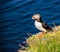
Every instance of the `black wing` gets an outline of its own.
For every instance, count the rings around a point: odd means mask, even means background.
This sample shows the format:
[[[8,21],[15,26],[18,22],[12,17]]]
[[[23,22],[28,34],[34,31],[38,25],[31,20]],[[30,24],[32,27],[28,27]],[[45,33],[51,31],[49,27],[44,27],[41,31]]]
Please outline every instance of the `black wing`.
[[[53,31],[51,27],[49,27],[44,21],[42,24],[43,28],[44,28],[49,31]]]
[[[42,24],[43,23],[42,18],[41,16],[39,20]]]

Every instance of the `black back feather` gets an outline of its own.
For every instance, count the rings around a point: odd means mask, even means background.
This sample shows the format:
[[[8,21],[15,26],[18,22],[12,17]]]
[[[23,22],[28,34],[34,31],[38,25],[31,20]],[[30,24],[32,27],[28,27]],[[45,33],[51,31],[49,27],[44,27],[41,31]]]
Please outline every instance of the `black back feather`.
[[[42,18],[40,16],[39,22],[43,23]]]
[[[44,21],[42,24],[43,28],[44,28],[49,31],[53,31],[51,27],[46,24]]]
[[[49,26],[44,22],[43,23],[41,16],[39,22],[41,22],[43,27],[44,28],[49,31],[53,31],[51,27]]]

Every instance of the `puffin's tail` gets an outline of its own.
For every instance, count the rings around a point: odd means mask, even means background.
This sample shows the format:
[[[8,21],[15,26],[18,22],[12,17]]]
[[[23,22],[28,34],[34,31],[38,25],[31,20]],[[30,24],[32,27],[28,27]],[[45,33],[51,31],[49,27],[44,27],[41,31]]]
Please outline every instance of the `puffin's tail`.
[[[53,32],[53,30],[50,26],[48,30],[49,31]]]

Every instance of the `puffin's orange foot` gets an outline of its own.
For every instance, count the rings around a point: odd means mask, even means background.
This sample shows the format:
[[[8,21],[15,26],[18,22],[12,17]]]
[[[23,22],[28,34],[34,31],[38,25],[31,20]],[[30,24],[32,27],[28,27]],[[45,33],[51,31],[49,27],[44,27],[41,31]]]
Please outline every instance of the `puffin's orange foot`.
[[[42,32],[42,35],[44,35],[48,32]]]
[[[38,36],[40,38],[42,38],[46,33],[45,32],[41,32]]]

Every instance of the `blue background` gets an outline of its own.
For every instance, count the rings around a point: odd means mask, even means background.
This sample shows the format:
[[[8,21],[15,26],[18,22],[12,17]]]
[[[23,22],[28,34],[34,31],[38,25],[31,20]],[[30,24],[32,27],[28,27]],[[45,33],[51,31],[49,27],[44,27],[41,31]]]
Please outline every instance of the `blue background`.
[[[28,37],[26,33],[30,33],[34,34],[38,32],[40,32],[35,28],[34,24],[34,21],[31,19],[32,15],[36,14],[37,13],[41,14],[42,18],[42,20],[46,22],[46,23],[52,27],[54,26],[52,24],[53,22],[57,24],[55,25],[60,25],[60,0],[0,0],[0,23],[1,21],[0,26],[0,52],[18,52],[16,51],[20,48],[18,44],[26,45],[25,44],[24,42],[26,37],[27,39]]]

